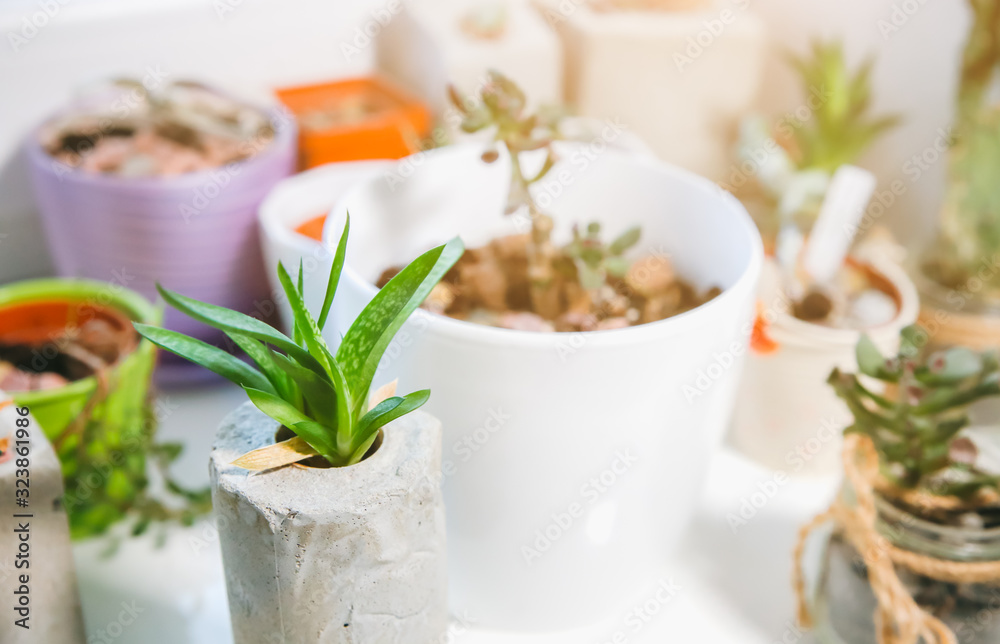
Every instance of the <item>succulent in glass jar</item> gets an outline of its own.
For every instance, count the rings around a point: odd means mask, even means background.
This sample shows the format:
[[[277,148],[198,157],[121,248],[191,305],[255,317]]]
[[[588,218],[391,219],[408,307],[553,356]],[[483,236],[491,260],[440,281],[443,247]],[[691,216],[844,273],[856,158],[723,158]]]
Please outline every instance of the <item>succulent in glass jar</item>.
[[[1000,471],[988,454],[999,445],[995,428],[971,428],[968,407],[978,401],[1000,395],[1000,363],[994,353],[979,353],[960,347],[930,353],[925,350],[930,338],[920,326],[903,329],[898,355],[886,358],[864,335],[857,347],[858,374],[833,370],[828,381],[850,410],[855,421],[848,427],[844,461],[847,482],[831,509],[803,529],[796,564],[796,581],[801,603],[806,601],[800,560],[806,537],[818,526],[831,522],[836,526],[827,544],[811,610],[800,604],[800,617],[807,626],[815,620],[821,641],[832,643],[870,644],[909,644],[963,641],[975,644],[998,641],[1000,629]],[[886,385],[886,394],[875,393],[872,381]]]

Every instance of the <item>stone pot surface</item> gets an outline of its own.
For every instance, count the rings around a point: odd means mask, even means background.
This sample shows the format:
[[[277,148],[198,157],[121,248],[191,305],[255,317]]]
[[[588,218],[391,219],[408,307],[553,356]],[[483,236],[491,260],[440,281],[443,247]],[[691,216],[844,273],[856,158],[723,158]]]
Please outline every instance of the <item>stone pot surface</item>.
[[[346,468],[313,468],[291,466],[255,474],[229,464],[245,452],[273,443],[279,425],[248,402],[230,414],[220,426],[210,462],[214,506],[218,523],[235,641],[247,644],[292,641],[303,644],[351,643],[424,644],[443,636],[447,625],[447,581],[443,503],[440,488],[441,422],[426,413],[414,412],[386,426],[381,447],[361,463]]]

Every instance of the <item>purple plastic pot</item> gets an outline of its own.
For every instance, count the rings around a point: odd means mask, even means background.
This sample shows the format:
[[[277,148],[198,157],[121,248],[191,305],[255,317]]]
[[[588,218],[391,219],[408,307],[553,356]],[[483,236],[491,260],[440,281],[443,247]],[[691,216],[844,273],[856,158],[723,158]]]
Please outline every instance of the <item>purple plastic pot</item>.
[[[297,132],[293,121],[277,110],[272,115],[275,137],[247,160],[210,170],[165,177],[132,178],[78,171],[54,159],[41,146],[37,130],[26,143],[31,178],[56,270],[62,276],[91,278],[119,284],[156,299],[155,282],[185,295],[270,320],[274,313],[260,250],[256,212],[261,201],[276,183],[294,172],[297,153]],[[169,308],[165,311],[165,326],[223,347],[224,335]],[[165,355],[160,382],[187,380],[200,376],[172,358]]]

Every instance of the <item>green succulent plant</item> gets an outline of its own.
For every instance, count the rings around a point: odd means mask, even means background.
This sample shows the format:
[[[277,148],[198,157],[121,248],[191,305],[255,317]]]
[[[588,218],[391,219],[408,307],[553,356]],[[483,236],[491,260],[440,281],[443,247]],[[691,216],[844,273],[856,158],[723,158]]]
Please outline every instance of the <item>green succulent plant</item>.
[[[558,296],[554,291],[560,263],[565,259],[564,253],[578,252],[577,263],[582,287],[592,290],[602,285],[592,271],[602,272],[606,270],[605,259],[596,260],[592,250],[597,246],[610,249],[617,241],[605,247],[596,236],[599,231],[592,233],[592,223],[585,238],[578,236],[562,251],[550,240],[554,224],[550,216],[543,212],[531,195],[531,187],[546,177],[558,160],[553,144],[565,138],[561,130],[561,121],[565,114],[559,109],[541,109],[529,113],[525,94],[512,80],[493,69],[488,74],[489,82],[484,84],[477,98],[463,99],[453,87],[449,88],[449,99],[463,117],[461,128],[468,134],[492,129],[494,143],[506,147],[511,159],[512,179],[505,210],[507,214],[525,212],[531,224],[531,234],[528,249],[528,270],[533,308],[535,312],[548,319],[555,318]],[[544,151],[545,157],[539,170],[534,175],[525,175],[521,154]],[[485,162],[492,163],[500,156],[495,147],[482,154]],[[625,260],[616,252],[607,266],[619,265]],[[638,241],[640,232],[637,228],[629,231],[636,238],[629,246]]]
[[[896,396],[883,396],[871,390],[858,375],[834,369],[827,380],[851,411],[855,422],[844,431],[866,435],[872,440],[879,455],[883,474],[895,485],[904,489],[919,489],[941,496],[969,497],[984,489],[1000,490],[1000,477],[980,470],[975,463],[976,446],[961,432],[970,424],[968,406],[979,400],[1000,395],[1000,363],[995,353],[979,353],[959,347],[927,354],[922,350],[926,336],[921,327],[915,325],[902,329],[900,350],[895,357],[885,358],[867,335],[862,337],[855,350],[860,374],[892,386]]]
[[[430,398],[428,389],[392,397],[368,409],[370,387],[383,353],[403,324],[465,250],[458,238],[422,254],[388,282],[362,311],[347,332],[335,354],[330,350],[322,336],[343,268],[350,223],[348,217],[335,256],[318,321],[304,305],[301,264],[296,284],[282,264],[278,266],[279,278],[294,315],[293,339],[257,319],[234,311],[197,301],[160,287],[159,291],[168,304],[193,318],[221,330],[254,361],[256,368],[216,347],[169,330],[138,324],[136,330],[158,346],[211,370],[241,386],[255,406],[301,438],[333,466],[346,466],[359,462],[369,450],[382,426],[422,406]]]
[[[874,60],[870,57],[854,72],[848,69],[840,42],[823,43],[818,41],[813,43],[811,58],[792,57],[791,62],[798,71],[804,87],[819,94],[811,119],[791,126],[798,155],[797,164],[800,169],[820,169],[832,173],[845,164],[854,163],[877,138],[899,123],[898,115],[871,116],[871,72]]]
[[[640,238],[640,229],[636,227],[628,229],[607,245],[601,239],[601,225],[597,222],[592,222],[587,227],[585,232],[581,234],[578,227],[574,226],[572,241],[563,249],[567,256],[573,259],[576,265],[581,286],[588,289],[596,289],[605,284],[608,276],[623,278],[628,270],[630,263],[624,256],[625,252],[636,244]]]
[[[962,61],[949,162],[949,183],[942,220],[940,238],[932,256],[938,274],[934,276],[947,286],[959,287],[978,270],[982,261],[992,256],[1000,245],[1000,192],[997,188],[996,177],[1000,167],[1000,102],[992,91],[1000,75],[1000,0],[969,0],[973,19]]]

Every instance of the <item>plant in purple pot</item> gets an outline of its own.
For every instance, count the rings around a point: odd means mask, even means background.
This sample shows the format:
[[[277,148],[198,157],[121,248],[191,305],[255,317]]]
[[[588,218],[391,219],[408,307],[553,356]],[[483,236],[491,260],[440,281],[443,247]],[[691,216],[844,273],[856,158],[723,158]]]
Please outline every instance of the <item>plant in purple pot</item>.
[[[156,281],[212,303],[267,319],[274,313],[259,251],[256,208],[273,185],[294,171],[296,138],[294,122],[283,111],[259,108],[199,84],[148,77],[140,80],[116,80],[88,92],[42,125],[26,142],[31,178],[54,262],[60,275],[104,280],[154,297]],[[224,342],[224,335],[168,310],[165,325],[212,343]],[[167,371],[168,380],[182,363],[178,361]]]

